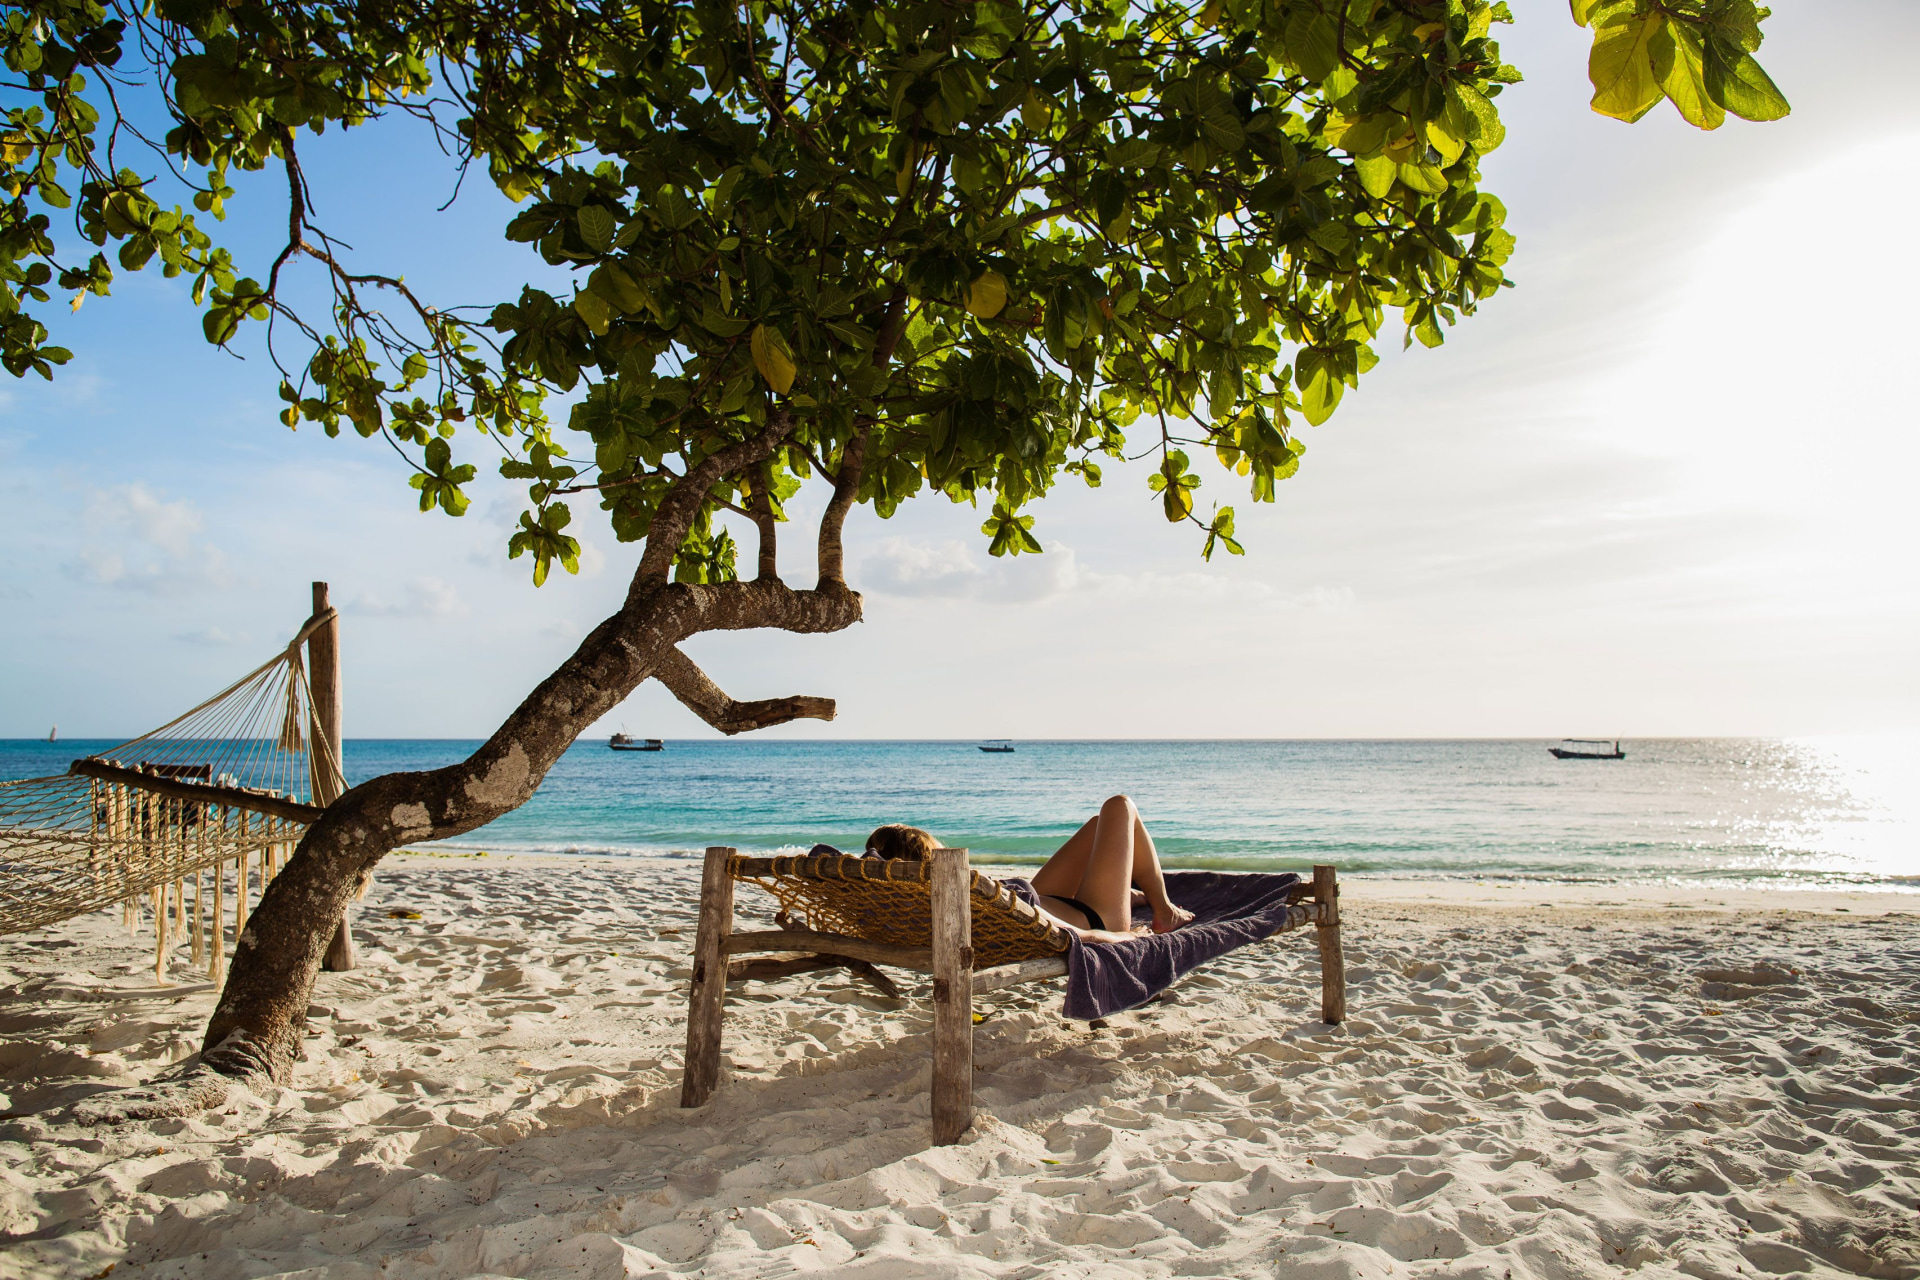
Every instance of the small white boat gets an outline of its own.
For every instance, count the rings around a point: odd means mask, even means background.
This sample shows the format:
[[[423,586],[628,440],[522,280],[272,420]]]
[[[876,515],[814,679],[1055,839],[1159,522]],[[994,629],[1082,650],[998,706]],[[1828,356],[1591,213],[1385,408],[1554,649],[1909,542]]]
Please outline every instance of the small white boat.
[[[1625,759],[1625,754],[1617,740],[1591,740],[1563,739],[1560,746],[1548,748],[1551,754],[1557,759]]]
[[[624,733],[616,733],[611,736],[608,744],[611,749],[618,751],[631,751],[658,752],[664,749],[664,740],[650,738],[639,741]]]

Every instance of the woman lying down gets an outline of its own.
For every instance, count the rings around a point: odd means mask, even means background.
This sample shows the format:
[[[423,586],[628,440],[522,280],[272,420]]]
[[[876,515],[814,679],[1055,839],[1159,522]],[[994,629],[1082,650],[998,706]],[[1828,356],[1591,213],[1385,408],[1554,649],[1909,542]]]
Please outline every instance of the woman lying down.
[[[1131,798],[1121,795],[1112,797],[1055,852],[1029,882],[1013,879],[1006,881],[1018,893],[1030,883],[1032,894],[1023,893],[1045,916],[1089,942],[1118,943],[1140,934],[1171,932],[1192,921],[1193,914],[1174,905],[1168,898],[1155,846]],[[923,861],[941,844],[927,831],[900,823],[878,827],[866,840],[867,855]],[[1152,925],[1132,928],[1132,911],[1136,904],[1152,907]]]

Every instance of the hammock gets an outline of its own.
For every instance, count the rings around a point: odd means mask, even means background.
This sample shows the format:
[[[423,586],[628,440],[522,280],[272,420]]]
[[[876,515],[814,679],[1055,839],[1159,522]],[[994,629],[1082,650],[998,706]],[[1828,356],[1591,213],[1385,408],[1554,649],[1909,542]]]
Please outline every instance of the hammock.
[[[149,895],[158,939],[155,975],[164,982],[168,934],[186,927],[185,882],[194,883],[193,959],[202,960],[201,874],[212,868],[215,900],[211,976],[219,978],[221,867],[233,863],[237,930],[244,922],[249,858],[260,853],[261,887],[324,807],[313,804],[315,795],[329,800],[344,790],[337,745],[325,739],[302,661],[301,645],[338,615],[328,609],[312,617],[286,648],[217,694],[158,729],[93,756],[74,761],[64,775],[0,783],[0,935],[32,929],[120,903],[129,927],[138,928],[140,894]]]
[[[706,1106],[718,1085],[726,984],[732,981],[776,978],[819,969],[850,968],[892,996],[898,992],[874,967],[878,963],[932,974],[933,1013],[931,1100],[933,1139],[938,1146],[956,1142],[972,1121],[973,995],[1058,976],[1069,976],[1069,1017],[1076,989],[1102,969],[1128,968],[1120,954],[1131,949],[1135,972],[1126,976],[1145,994],[1162,988],[1197,963],[1253,941],[1314,924],[1321,956],[1322,1021],[1334,1025],[1346,1020],[1346,994],[1335,866],[1316,866],[1310,883],[1288,875],[1169,872],[1168,889],[1181,902],[1176,882],[1192,881],[1203,892],[1187,902],[1199,917],[1183,931],[1111,944],[1083,944],[1006,883],[971,870],[966,849],[936,848],[926,861],[884,860],[835,854],[754,858],[717,845],[706,851],[694,952],[681,1106]],[[777,930],[743,933],[734,930],[733,890],[736,882],[757,884],[778,900]],[[1232,889],[1205,900],[1206,881],[1224,880],[1271,891],[1254,903]],[[796,953],[787,959],[728,960],[732,956],[771,952]],[[1084,972],[1095,951],[1109,953]]]

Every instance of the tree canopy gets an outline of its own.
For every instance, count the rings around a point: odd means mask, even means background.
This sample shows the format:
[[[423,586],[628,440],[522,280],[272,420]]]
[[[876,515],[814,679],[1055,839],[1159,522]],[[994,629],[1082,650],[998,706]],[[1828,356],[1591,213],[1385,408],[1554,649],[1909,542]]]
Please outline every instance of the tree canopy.
[[[1196,456],[1209,452],[1261,502],[1301,465],[1297,422],[1321,423],[1371,366],[1383,328],[1430,346],[1503,284],[1514,241],[1478,167],[1504,137],[1497,98],[1518,77],[1493,38],[1508,5],[1478,0],[931,0],[879,5],[838,0],[267,2],[36,0],[6,10],[6,129],[0,136],[0,363],[47,377],[70,353],[50,343],[43,309],[110,292],[119,270],[190,276],[209,342],[229,344],[249,322],[267,322],[288,424],[387,436],[409,456],[420,507],[460,515],[485,435],[529,497],[508,551],[530,557],[535,581],[577,562],[572,505],[597,501],[620,540],[646,539],[676,482],[731,447],[764,440],[694,495],[670,563],[679,582],[732,581],[737,551],[714,517],[731,508],[759,525],[764,575],[783,502],[818,473],[885,515],[924,490],[980,504],[994,555],[1040,550],[1026,506],[1066,475],[1098,485],[1103,459],[1152,456],[1160,512],[1237,554],[1232,506],[1199,506]],[[299,138],[398,114],[417,116],[521,207],[504,232],[574,274],[571,294],[532,288],[472,314],[447,310],[407,288],[396,265],[361,266],[313,221]],[[1633,121],[1664,99],[1698,127],[1784,116],[1788,104],[1753,58],[1766,12],[1747,0],[1571,0],[1573,20],[1590,27],[1594,110]],[[214,234],[234,205],[233,173],[273,166],[287,179],[286,247],[247,276]],[[323,272],[334,302],[324,315],[301,314],[283,283],[293,269]],[[135,101],[158,93],[168,131],[143,133]],[[172,189],[190,189],[193,209],[166,206]]]

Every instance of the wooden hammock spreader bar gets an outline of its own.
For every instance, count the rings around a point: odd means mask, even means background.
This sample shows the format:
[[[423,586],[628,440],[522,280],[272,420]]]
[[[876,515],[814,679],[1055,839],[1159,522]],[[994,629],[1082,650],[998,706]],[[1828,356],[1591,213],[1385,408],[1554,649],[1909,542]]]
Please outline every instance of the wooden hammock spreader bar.
[[[972,974],[972,992],[977,995],[1029,982],[1065,976],[1068,971],[1068,960],[1063,956],[1038,959],[986,969]]]
[[[726,988],[728,981],[765,980],[832,968],[847,968],[892,995],[892,983],[872,967],[881,963],[933,975],[932,1130],[936,1145],[957,1142],[972,1120],[972,996],[1067,974],[1070,935],[1001,884],[970,869],[966,849],[936,849],[927,863],[834,856],[746,858],[726,846],[706,849],[692,973],[681,1107],[704,1106],[718,1085]],[[1322,1021],[1335,1025],[1345,1020],[1345,978],[1340,938],[1336,868],[1316,865],[1311,882],[1297,886],[1275,935],[1314,924],[1321,961]],[[793,927],[748,933],[733,933],[733,890],[736,880],[757,882],[781,901],[783,924],[799,909],[878,936]],[[771,952],[793,953],[784,958],[729,962],[729,956]]]
[[[727,982],[770,981],[802,973],[836,969],[844,969],[872,985],[882,996],[892,999],[900,998],[901,992],[889,977],[871,963],[844,956],[815,954],[733,961],[728,964]]]
[[[892,946],[846,935],[805,930],[778,930],[764,932],[733,934],[726,939],[726,954],[801,951],[841,956],[929,973],[933,971],[932,949]]]
[[[187,781],[107,764],[93,759],[79,759],[70,764],[67,772],[175,798],[254,811],[304,824],[311,824],[325,812],[324,808],[248,790]]]

